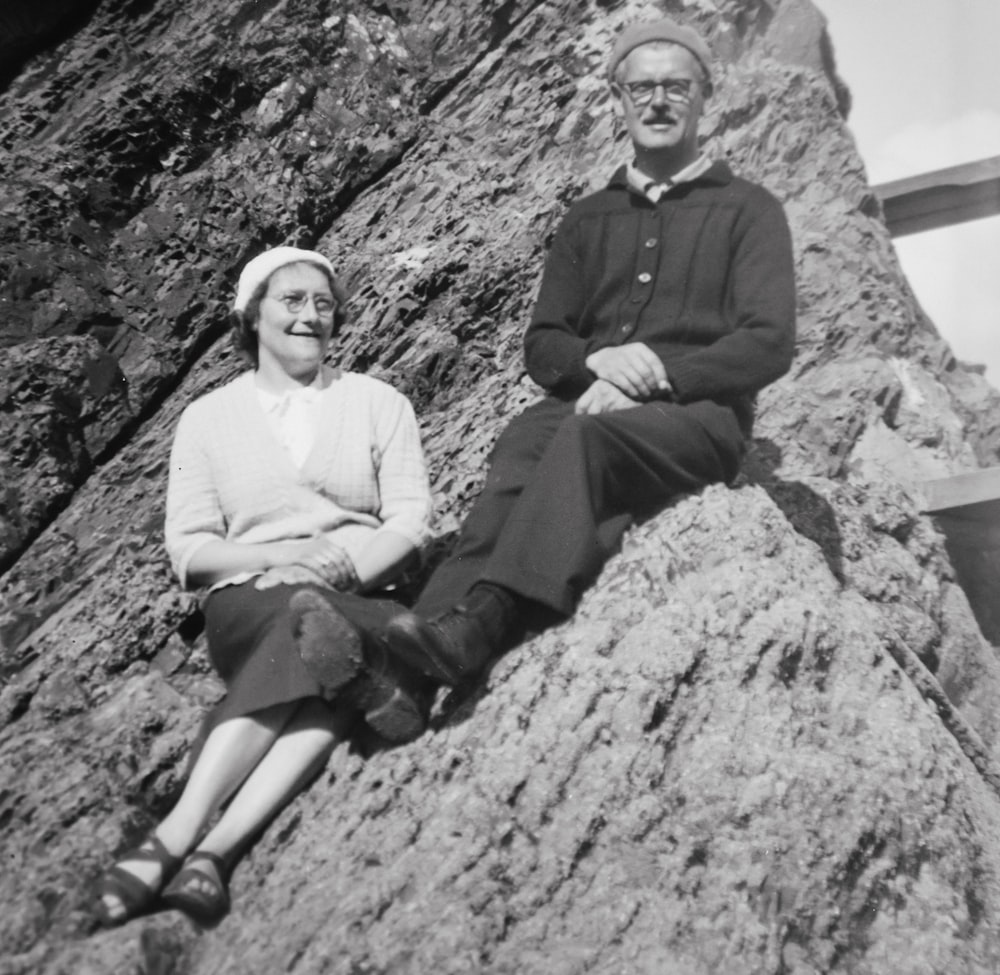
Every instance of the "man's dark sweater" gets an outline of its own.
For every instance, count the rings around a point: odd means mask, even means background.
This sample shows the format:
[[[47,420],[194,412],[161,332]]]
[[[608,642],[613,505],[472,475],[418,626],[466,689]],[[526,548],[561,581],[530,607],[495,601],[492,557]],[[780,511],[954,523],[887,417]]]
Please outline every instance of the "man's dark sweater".
[[[560,396],[578,396],[595,380],[584,364],[587,355],[604,347],[642,341],[662,359],[678,404],[708,399],[731,404],[749,434],[754,393],[789,370],[794,347],[795,291],[790,234],[780,203],[765,189],[733,175],[726,163],[714,163],[702,176],[673,188],[655,204],[629,187],[624,166],[615,173],[608,187],[576,202],[562,222],[549,253],[535,312],[524,339],[527,371],[541,386]]]

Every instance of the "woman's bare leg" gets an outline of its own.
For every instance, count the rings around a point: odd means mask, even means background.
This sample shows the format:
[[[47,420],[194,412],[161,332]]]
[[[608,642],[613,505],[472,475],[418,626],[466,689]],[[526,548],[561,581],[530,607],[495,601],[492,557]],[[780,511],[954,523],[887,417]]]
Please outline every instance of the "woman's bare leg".
[[[347,724],[344,716],[335,714],[328,704],[319,698],[310,698],[302,701],[270,748],[246,779],[217,823],[198,844],[198,849],[215,854],[231,865],[245,845],[257,835],[304,786],[325,762],[336,743],[344,737]],[[199,861],[196,868],[214,872],[210,864]],[[214,887],[219,878],[206,875],[207,884]]]
[[[209,821],[222,804],[240,785],[268,752],[301,703],[297,700],[280,704],[222,722],[207,737],[179,801],[154,832],[170,853],[181,856],[191,849]],[[118,864],[151,888],[161,883],[160,867],[153,862],[124,860]],[[111,917],[123,916],[125,909],[118,898],[112,895],[105,895],[103,899]]]

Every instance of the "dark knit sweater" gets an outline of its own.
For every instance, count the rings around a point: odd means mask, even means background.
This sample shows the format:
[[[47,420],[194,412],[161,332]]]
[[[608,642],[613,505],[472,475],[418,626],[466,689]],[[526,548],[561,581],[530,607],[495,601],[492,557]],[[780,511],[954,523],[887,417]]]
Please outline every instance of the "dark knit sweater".
[[[535,310],[524,340],[527,371],[536,382],[558,395],[577,395],[595,380],[585,365],[586,356],[602,347],[644,342],[662,359],[678,403],[709,399],[732,403],[748,431],[754,393],[789,370],[794,348],[795,288],[790,234],[781,205],[766,189],[733,175],[726,163],[716,163],[701,176],[673,188],[655,204],[629,188],[622,166],[607,187],[573,204],[556,233],[547,261]]]

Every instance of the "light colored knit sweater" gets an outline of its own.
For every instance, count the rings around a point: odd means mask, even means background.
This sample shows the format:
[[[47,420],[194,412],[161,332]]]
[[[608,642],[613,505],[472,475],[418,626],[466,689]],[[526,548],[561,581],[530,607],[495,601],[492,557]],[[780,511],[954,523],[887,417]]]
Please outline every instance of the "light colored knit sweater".
[[[253,543],[300,539],[325,534],[356,559],[376,532],[390,530],[420,546],[427,538],[432,499],[415,416],[407,399],[384,382],[362,375],[338,371],[322,394],[320,432],[300,471],[275,437],[256,394],[253,373],[247,373],[190,404],[180,418],[170,459],[165,532],[167,549],[175,572],[185,586],[191,557],[203,544],[218,540]]]

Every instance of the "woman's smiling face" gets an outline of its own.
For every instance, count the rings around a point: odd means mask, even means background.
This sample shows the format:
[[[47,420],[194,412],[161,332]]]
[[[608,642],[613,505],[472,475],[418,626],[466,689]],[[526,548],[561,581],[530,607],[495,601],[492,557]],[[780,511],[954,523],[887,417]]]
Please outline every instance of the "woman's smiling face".
[[[327,274],[315,265],[296,262],[279,268],[269,278],[265,294],[260,303],[256,325],[260,370],[268,372],[276,368],[287,375],[300,381],[311,381],[322,361],[333,331],[337,304]]]

